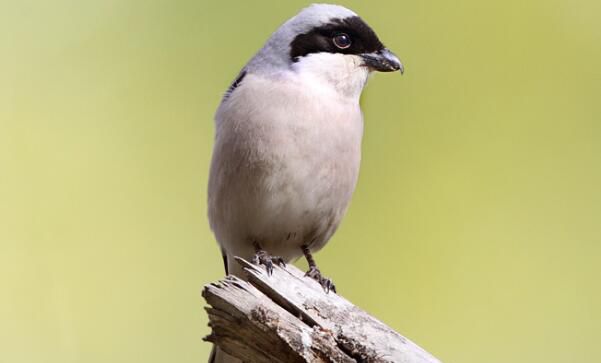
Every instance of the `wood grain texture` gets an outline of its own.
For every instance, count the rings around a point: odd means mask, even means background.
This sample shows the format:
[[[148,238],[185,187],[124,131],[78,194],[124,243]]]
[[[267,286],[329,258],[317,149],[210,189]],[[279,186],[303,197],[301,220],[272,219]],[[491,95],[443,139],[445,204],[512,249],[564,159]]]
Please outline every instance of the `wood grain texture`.
[[[212,333],[204,339],[216,344],[227,353],[246,362],[283,362],[363,362],[440,363],[436,358],[409,340],[335,293],[325,293],[321,286],[311,279],[304,277],[304,273],[290,264],[284,268],[276,266],[272,275],[268,276],[264,269],[241,259],[237,259],[247,274],[248,281],[232,276],[205,286],[202,295],[210,306],[206,308]]]

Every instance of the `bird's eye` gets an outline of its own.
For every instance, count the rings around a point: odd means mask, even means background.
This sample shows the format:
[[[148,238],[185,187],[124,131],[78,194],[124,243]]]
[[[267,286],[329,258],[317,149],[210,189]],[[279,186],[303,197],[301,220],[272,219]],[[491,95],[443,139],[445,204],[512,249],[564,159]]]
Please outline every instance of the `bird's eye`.
[[[332,38],[334,45],[340,49],[346,49],[350,47],[352,42],[350,36],[344,33],[339,33]]]

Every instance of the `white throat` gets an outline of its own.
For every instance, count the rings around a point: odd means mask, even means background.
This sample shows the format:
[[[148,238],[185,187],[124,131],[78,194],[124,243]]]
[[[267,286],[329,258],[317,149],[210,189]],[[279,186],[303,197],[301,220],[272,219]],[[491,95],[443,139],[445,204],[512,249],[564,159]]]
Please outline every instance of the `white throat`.
[[[297,62],[292,64],[292,70],[300,76],[314,82],[316,86],[323,87],[329,87],[341,96],[345,98],[349,98],[358,101],[370,73],[367,67],[364,66],[361,57],[354,55],[345,55],[337,53],[315,53],[303,57]]]

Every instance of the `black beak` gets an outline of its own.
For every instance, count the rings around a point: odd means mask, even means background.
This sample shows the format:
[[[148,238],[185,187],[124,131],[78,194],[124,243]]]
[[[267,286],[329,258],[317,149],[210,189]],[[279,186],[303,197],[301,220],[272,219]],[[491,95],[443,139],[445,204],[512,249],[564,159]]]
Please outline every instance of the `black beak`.
[[[371,53],[367,53],[361,54],[361,58],[362,57],[366,66],[373,70],[383,72],[388,72],[399,71],[402,75],[404,72],[404,68],[402,64],[398,58],[392,52],[385,48],[384,49]]]

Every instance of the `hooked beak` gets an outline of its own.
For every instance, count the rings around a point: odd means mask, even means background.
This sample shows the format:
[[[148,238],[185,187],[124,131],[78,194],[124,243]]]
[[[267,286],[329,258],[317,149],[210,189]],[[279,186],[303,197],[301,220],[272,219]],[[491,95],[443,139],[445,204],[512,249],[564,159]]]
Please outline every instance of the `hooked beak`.
[[[383,72],[388,72],[399,71],[402,75],[404,72],[404,68],[402,64],[398,58],[388,49],[385,48],[376,52],[360,54],[364,61],[364,64],[372,70]]]

